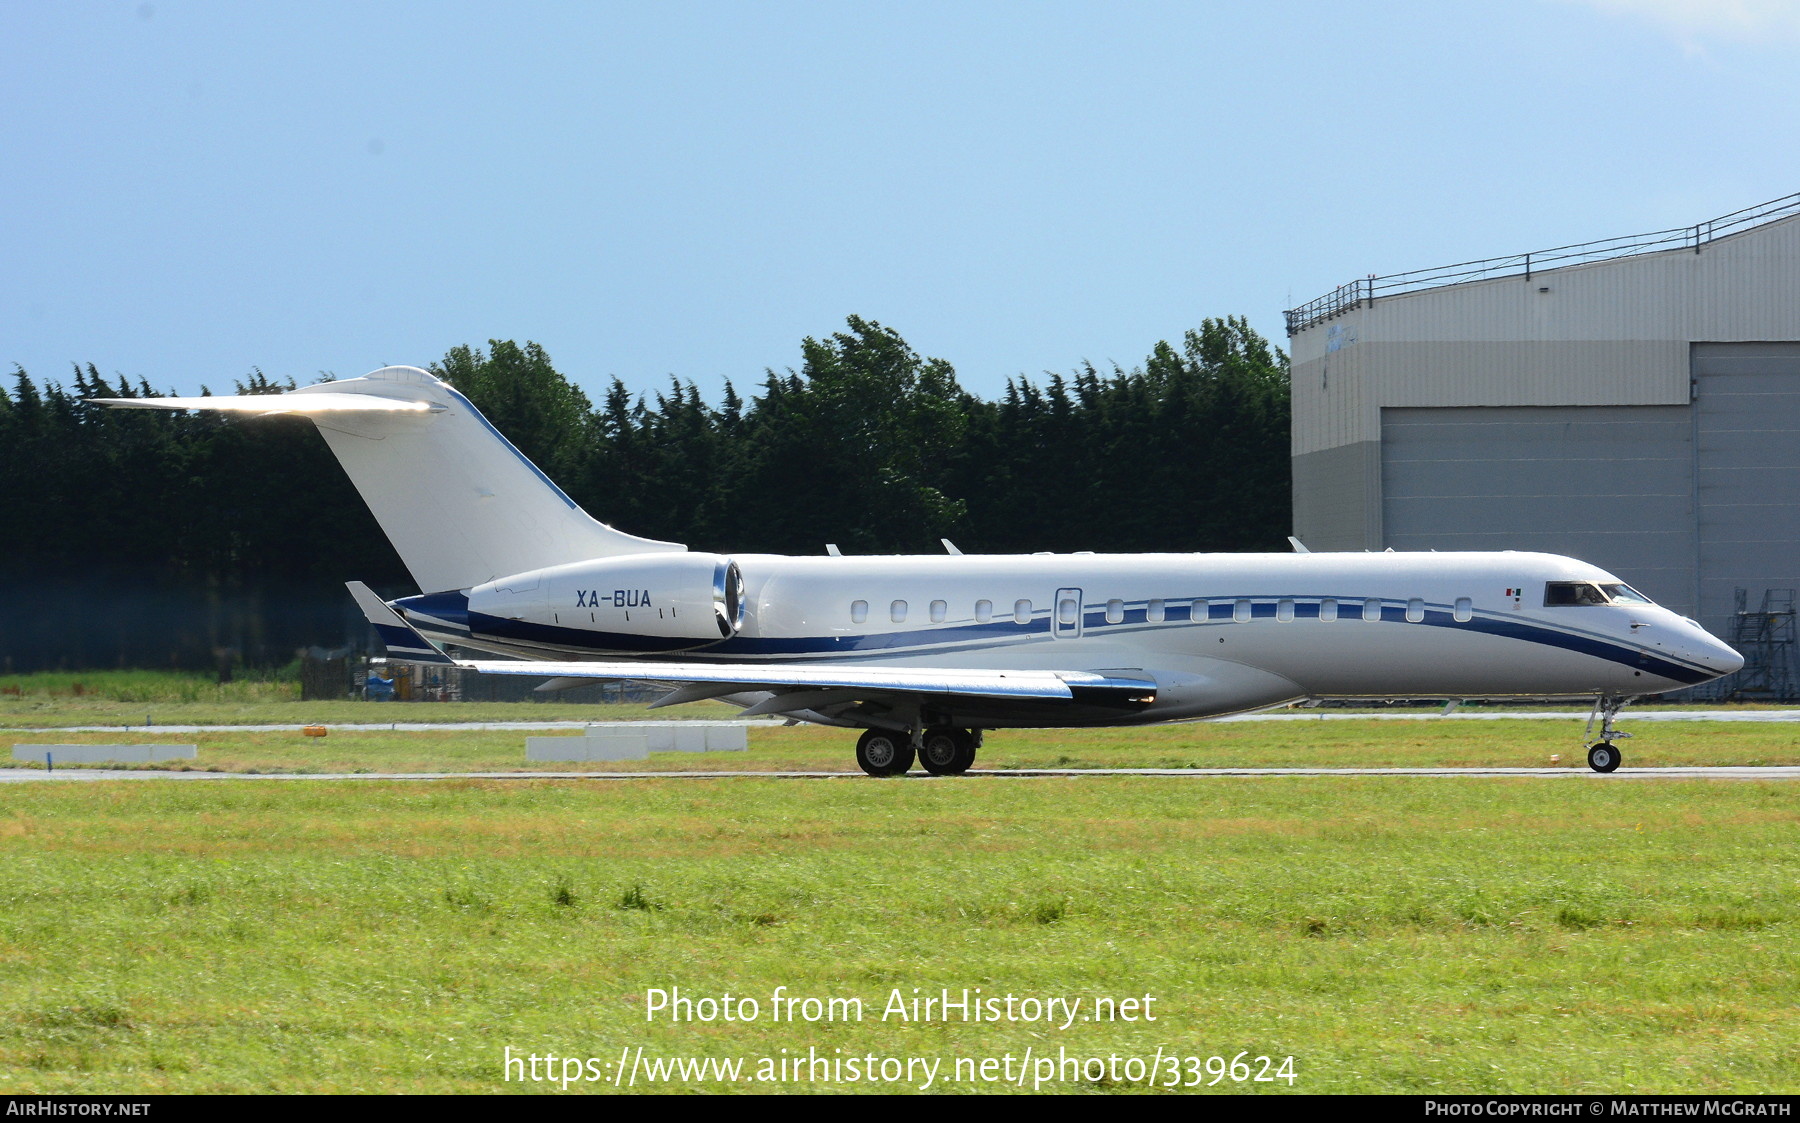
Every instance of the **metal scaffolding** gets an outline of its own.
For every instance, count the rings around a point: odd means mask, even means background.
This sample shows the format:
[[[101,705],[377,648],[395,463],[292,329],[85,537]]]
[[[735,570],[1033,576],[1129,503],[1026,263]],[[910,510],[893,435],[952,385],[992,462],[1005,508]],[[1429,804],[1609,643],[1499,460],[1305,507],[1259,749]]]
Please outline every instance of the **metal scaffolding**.
[[[1730,643],[1746,658],[1742,670],[1724,681],[1729,687],[1729,699],[1746,701],[1794,701],[1800,693],[1800,685],[1795,681],[1793,653],[1796,641],[1795,588],[1780,588],[1764,590],[1759,608],[1752,610],[1748,607],[1748,590],[1739,587],[1735,592],[1735,611],[1732,621]]]

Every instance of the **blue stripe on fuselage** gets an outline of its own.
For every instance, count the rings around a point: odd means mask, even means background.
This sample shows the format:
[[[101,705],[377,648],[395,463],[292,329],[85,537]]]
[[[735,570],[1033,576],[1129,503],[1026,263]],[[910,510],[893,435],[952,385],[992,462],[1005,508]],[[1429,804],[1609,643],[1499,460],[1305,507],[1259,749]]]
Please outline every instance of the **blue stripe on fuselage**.
[[[867,659],[897,653],[919,655],[955,650],[984,650],[1045,638],[1052,632],[1050,613],[1040,612],[1024,625],[1005,617],[986,623],[966,622],[909,631],[809,637],[751,637],[741,635],[717,642],[654,638],[513,621],[467,612],[456,613],[452,596],[467,606],[462,594],[434,594],[397,603],[440,619],[453,620],[459,615],[473,634],[503,641],[609,653],[666,655],[684,652],[695,658]],[[1447,605],[1428,605],[1419,624],[1470,631],[1567,650],[1689,684],[1716,678],[1710,670],[1603,636],[1554,627],[1535,621],[1481,613],[1459,622]],[[1104,605],[1082,611],[1085,634],[1111,636],[1179,623],[1233,623],[1236,600],[1250,600],[1251,620],[1273,620],[1281,600],[1293,601],[1294,619],[1319,619],[1321,597],[1258,597],[1167,598],[1163,622],[1149,622],[1147,602],[1137,600],[1125,608],[1119,622],[1107,623]],[[1407,601],[1381,600],[1380,622],[1407,623]],[[1339,597],[1340,619],[1359,623],[1365,598]],[[1209,602],[1197,622],[1191,606],[1199,599]]]

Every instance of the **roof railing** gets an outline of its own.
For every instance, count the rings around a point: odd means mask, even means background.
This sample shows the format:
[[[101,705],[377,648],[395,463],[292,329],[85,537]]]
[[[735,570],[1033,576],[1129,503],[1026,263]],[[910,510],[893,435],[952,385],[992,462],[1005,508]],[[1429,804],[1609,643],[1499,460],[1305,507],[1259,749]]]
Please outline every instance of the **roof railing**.
[[[1533,271],[1684,248],[1698,252],[1707,242],[1741,232],[1749,227],[1800,214],[1800,192],[1685,227],[1605,239],[1382,276],[1372,275],[1340,286],[1325,295],[1284,313],[1289,335],[1331,319],[1375,298],[1507,276],[1532,277]]]

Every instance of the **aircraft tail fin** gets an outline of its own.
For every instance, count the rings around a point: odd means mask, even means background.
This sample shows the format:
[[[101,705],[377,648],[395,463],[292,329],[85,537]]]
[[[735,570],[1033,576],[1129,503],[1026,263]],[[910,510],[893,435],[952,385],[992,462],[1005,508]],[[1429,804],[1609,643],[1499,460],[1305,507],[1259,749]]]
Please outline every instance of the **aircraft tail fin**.
[[[120,408],[198,409],[257,415],[299,414],[313,420],[424,593],[464,589],[504,576],[564,563],[628,554],[686,550],[684,545],[635,537],[594,520],[488,422],[460,392],[423,369],[399,366],[383,368],[361,378],[308,386],[285,394],[174,398],[95,399],[100,403]]]

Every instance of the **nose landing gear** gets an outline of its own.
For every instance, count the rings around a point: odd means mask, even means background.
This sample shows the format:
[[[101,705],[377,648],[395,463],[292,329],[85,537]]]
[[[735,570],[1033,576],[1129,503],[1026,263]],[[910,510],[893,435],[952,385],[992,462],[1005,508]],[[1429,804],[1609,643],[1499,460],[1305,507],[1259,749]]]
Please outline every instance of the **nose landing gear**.
[[[1616,770],[1622,758],[1618,750],[1609,743],[1596,743],[1589,747],[1587,759],[1590,769],[1600,773],[1610,773]]]
[[[1613,742],[1630,738],[1632,734],[1614,728],[1613,722],[1620,711],[1635,698],[1602,695],[1597,698],[1595,708],[1588,721],[1587,734],[1592,736],[1596,717],[1602,722],[1598,740],[1588,747],[1587,759],[1590,769],[1600,773],[1613,773],[1622,761],[1622,754]]]

